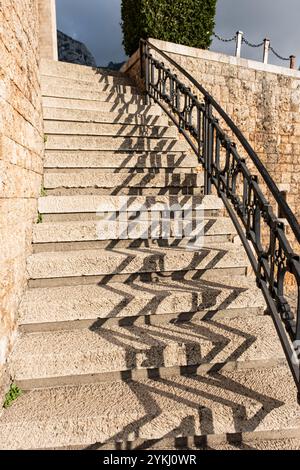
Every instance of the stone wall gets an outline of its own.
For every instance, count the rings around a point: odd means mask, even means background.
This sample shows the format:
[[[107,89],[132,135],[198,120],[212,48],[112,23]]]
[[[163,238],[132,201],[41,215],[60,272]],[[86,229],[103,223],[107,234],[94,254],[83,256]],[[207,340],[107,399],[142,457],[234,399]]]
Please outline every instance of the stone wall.
[[[32,223],[37,218],[37,201],[41,188],[43,165],[43,149],[44,145],[38,61],[38,0],[1,0],[0,7],[0,168],[0,302],[0,401],[2,398],[5,385],[5,363],[12,346],[16,331],[18,305],[26,284],[26,258],[31,250]]]
[[[151,42],[175,60],[212,94],[242,131],[255,149],[281,190],[287,191],[287,201],[300,221],[300,72],[286,68],[259,63],[212,52],[188,47],[151,39]],[[137,52],[122,69],[139,81],[139,58]],[[187,84],[187,78],[181,79]]]
[[[40,57],[45,59],[52,60],[58,60],[57,28],[56,11],[56,0],[38,0],[39,16],[39,41]]]

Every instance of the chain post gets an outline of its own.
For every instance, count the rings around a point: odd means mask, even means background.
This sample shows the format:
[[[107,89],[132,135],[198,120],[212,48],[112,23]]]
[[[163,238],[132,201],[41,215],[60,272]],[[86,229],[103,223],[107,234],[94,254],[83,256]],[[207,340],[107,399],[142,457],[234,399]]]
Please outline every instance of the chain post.
[[[237,58],[240,58],[241,56],[241,50],[243,39],[243,34],[245,34],[241,31],[238,31],[236,34],[236,50],[235,54]]]
[[[269,51],[270,45],[270,40],[267,38],[265,38],[264,41],[263,58],[263,62],[264,64],[268,64]]]

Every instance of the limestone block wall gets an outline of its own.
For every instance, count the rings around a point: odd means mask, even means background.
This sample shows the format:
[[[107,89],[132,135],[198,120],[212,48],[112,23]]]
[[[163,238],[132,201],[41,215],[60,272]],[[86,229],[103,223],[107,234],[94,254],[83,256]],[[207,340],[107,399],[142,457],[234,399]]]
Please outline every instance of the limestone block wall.
[[[226,55],[150,39],[151,42],[175,60],[212,94],[246,136],[275,180],[281,190],[287,191],[287,200],[300,222],[300,72],[295,70],[232,57]],[[137,52],[122,69],[139,81],[140,65]],[[187,78],[182,78],[183,82],[187,84]]]
[[[26,259],[31,250],[32,225],[37,216],[37,199],[41,190],[43,163],[43,149],[44,145],[39,72],[38,39],[39,31],[38,0],[1,0],[0,5],[0,164],[0,358],[0,401],[5,387],[5,363],[11,349],[16,331],[18,305],[26,283]]]

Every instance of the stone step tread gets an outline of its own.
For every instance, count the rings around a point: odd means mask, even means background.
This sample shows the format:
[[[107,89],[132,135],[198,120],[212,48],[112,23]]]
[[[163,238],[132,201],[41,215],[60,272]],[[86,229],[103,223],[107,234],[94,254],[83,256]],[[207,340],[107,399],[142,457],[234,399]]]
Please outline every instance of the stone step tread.
[[[173,220],[169,222],[164,219],[152,225],[151,222],[151,214],[146,213],[145,215],[140,215],[138,220],[132,221],[116,220],[109,215],[102,219],[96,220],[58,222],[54,222],[35,224],[33,228],[33,243],[46,243],[78,241],[95,241],[101,239],[106,229],[107,235],[110,227],[115,239],[119,231],[123,234],[138,231],[139,226],[141,226],[141,230],[146,231],[152,229],[152,233],[158,234],[158,236],[162,236],[161,230],[164,224],[166,230],[170,230],[171,234],[177,229],[178,235],[182,229],[182,235],[189,230],[189,235],[202,233],[203,236],[226,235],[236,234],[234,226],[230,218],[225,217],[211,218],[203,220],[202,216],[198,221],[192,218],[183,222],[180,228],[178,222]]]
[[[232,243],[222,243],[221,247],[217,244],[208,244],[204,247],[193,247],[193,249],[159,247],[153,248],[144,247],[140,248],[119,248],[69,251],[65,252],[44,252],[31,255],[27,261],[27,270],[30,279],[45,279],[69,277],[126,274],[173,272],[194,270],[246,268],[249,264],[246,253],[240,246]]]
[[[75,110],[94,111],[111,113],[109,112],[132,114],[147,114],[161,116],[163,112],[161,108],[157,105],[150,105],[127,103],[108,101],[88,100],[80,99],[49,97],[43,97],[42,99],[43,107],[52,108],[58,108]]]
[[[97,327],[97,321],[89,328],[58,331],[27,333],[20,335],[10,359],[10,371],[16,382],[28,380],[51,379],[55,382],[55,378],[92,375],[97,374],[110,374],[126,371],[203,365],[224,364],[234,368],[273,367],[275,362],[284,363],[284,353],[271,318],[266,316],[248,317],[243,318],[202,320],[195,318],[187,323],[169,323],[162,325],[138,325],[123,326],[114,325]]]
[[[167,126],[169,122],[167,116],[151,115],[150,111],[146,114],[134,114],[113,112],[105,112],[93,110],[82,110],[44,107],[43,112],[44,120],[47,126],[50,121],[67,121],[85,123],[98,123],[121,124],[151,126]]]
[[[173,174],[163,173],[154,173],[150,172],[144,173],[112,173],[107,174],[101,170],[93,169],[83,169],[80,171],[56,172],[45,173],[44,178],[44,189],[65,188],[81,188],[92,187],[96,188],[139,187],[143,188],[148,187],[158,188],[177,187],[181,188],[186,187],[201,187],[204,183],[204,177],[203,173],[177,173]]]
[[[45,132],[48,136],[53,134],[56,135],[97,136],[130,137],[140,137],[147,138],[151,137],[160,138],[178,138],[178,132],[176,126],[142,125],[136,125],[113,123],[92,123],[88,122],[50,121],[46,120],[44,123],[44,128]]]
[[[297,403],[294,382],[287,367],[282,366],[269,369],[254,370],[222,371],[190,377],[181,376],[153,380],[147,379],[128,382],[119,381],[107,383],[37,390],[26,393],[15,402],[12,407],[5,411],[0,421],[0,448],[5,449],[30,449],[99,444],[111,442],[112,449],[115,441],[125,441],[161,439],[171,436],[175,437],[197,435],[201,436],[211,434],[222,436],[235,433],[267,433],[280,431],[282,437],[290,430],[297,431],[300,427],[300,409]]]
[[[135,168],[142,169],[165,168],[177,169],[184,168],[201,168],[197,163],[197,159],[195,155],[187,152],[178,153],[166,152],[132,152],[78,151],[73,151],[63,150],[59,151],[47,150],[45,153],[45,160],[44,164],[45,168],[80,168],[84,167],[97,168],[103,168],[120,169],[124,168],[135,169]]]
[[[47,97],[60,98],[67,99],[86,100],[100,102],[110,102],[114,103],[118,102],[123,103],[140,104],[144,104],[145,100],[144,96],[140,94],[128,92],[127,93],[115,91],[111,92],[104,90],[103,91],[95,89],[92,87],[89,89],[81,88],[65,87],[52,85],[48,85],[42,84],[42,97]]]
[[[53,77],[86,81],[96,80],[100,83],[106,84],[115,83],[122,83],[132,85],[133,81],[128,76],[121,72],[109,70],[101,68],[97,68],[64,62],[42,59],[40,63],[40,70],[43,78],[49,77]]]
[[[189,151],[189,147],[186,141],[172,137],[158,137],[154,136],[140,137],[131,137],[123,136],[119,137],[115,136],[94,136],[78,135],[80,136],[64,134],[65,135],[49,134],[45,146],[46,150],[96,150],[135,151],[140,150],[149,151],[180,152]]]
[[[130,92],[135,93],[140,93],[139,89],[135,85],[129,81],[123,84],[121,83],[106,83],[102,81],[102,76],[95,74],[92,76],[88,77],[85,79],[80,79],[65,77],[58,77],[46,75],[41,75],[41,82],[43,86],[50,86],[69,87],[77,89],[94,89],[97,93],[97,91],[102,90],[106,92],[112,92],[116,91],[122,93]]]
[[[252,278],[242,276],[233,278],[228,276],[223,276],[222,281],[217,282],[208,270],[200,280],[184,281],[167,280],[158,282],[145,282],[135,281],[127,284],[115,282],[104,285],[95,284],[87,285],[36,288],[27,290],[23,297],[19,311],[19,324],[24,325],[85,320],[108,319],[155,315],[178,314],[187,312],[191,313],[218,309],[227,310],[255,309],[262,315],[265,308],[265,302],[262,294]]]
[[[39,198],[39,212],[43,214],[50,213],[93,213],[106,211],[108,212],[121,211],[138,211],[145,207],[151,209],[152,211],[166,209],[180,209],[187,210],[192,208],[196,210],[222,210],[224,206],[221,199],[216,196],[184,196],[180,197],[174,196],[85,196],[48,196]]]

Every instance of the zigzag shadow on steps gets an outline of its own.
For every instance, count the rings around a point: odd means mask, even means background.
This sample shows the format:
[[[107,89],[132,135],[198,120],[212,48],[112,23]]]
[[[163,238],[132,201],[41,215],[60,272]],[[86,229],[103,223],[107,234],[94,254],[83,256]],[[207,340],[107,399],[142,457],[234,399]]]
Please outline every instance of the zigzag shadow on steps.
[[[231,411],[235,432],[227,435],[227,442],[231,444],[242,445],[242,434],[239,430],[242,422],[245,432],[253,432],[271,411],[282,406],[283,402],[261,393],[255,392],[248,387],[231,379],[219,372],[213,372],[206,376],[188,376],[194,384],[203,386],[200,397],[198,390],[192,386],[181,385],[170,379],[155,379],[150,383],[128,382],[128,386],[143,406],[145,412],[144,416],[126,426],[104,443],[96,443],[88,447],[87,450],[94,450],[109,446],[110,449],[127,449],[134,448],[142,450],[152,448],[156,445],[166,440],[176,448],[189,448],[192,440],[192,446],[198,448],[207,448],[207,440],[206,436],[214,434],[213,405],[219,403]],[[189,408],[192,414],[183,418],[179,424],[159,440],[145,441],[134,447],[134,441],[139,440],[141,429],[164,413],[155,400],[155,396],[163,396],[173,402],[176,409],[176,402]],[[230,399],[230,394],[238,392],[238,396],[250,398],[260,405],[257,412],[248,418],[246,406]],[[228,391],[228,398],[224,398],[208,391],[211,387]],[[201,405],[201,401],[212,405]]]

